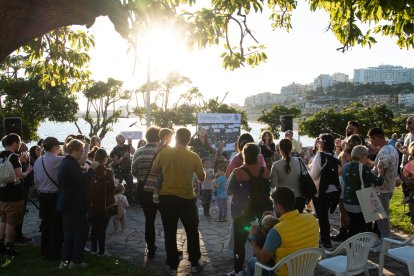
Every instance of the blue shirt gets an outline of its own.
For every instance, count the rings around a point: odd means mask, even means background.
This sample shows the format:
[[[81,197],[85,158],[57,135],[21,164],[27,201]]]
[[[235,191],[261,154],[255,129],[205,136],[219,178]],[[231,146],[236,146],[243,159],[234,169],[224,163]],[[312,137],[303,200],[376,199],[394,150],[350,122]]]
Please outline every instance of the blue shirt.
[[[281,244],[282,243],[280,235],[273,227],[267,234],[265,243],[263,247],[263,250],[265,250],[269,252],[275,252],[276,250]]]
[[[217,186],[218,186],[216,190],[217,190],[217,198],[227,198],[226,185],[227,179],[224,175],[217,177]]]

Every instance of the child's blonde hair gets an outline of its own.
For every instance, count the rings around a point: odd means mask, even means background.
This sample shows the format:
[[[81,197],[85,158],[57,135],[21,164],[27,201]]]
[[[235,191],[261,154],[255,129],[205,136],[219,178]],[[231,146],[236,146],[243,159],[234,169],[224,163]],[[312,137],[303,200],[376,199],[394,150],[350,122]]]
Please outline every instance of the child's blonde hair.
[[[125,188],[123,184],[122,183],[118,183],[120,184],[117,184],[115,191],[115,194],[123,194],[125,192]]]
[[[226,172],[227,168],[227,164],[226,162],[222,162],[218,164],[217,167],[217,171],[219,170],[223,172]]]
[[[275,216],[269,215],[267,215],[263,217],[260,224],[262,228],[266,233],[270,231],[274,226],[275,224],[279,222],[279,221]]]

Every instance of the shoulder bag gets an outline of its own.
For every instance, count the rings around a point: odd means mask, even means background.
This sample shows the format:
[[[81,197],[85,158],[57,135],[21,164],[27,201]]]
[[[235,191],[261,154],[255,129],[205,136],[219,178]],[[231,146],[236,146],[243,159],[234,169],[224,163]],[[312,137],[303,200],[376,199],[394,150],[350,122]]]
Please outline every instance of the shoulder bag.
[[[365,188],[362,175],[363,164],[361,162],[359,165],[359,173],[361,185],[361,189],[356,192],[357,197],[362,211],[365,222],[368,223],[381,219],[387,218],[388,217],[384,209],[376,191],[372,186]]]
[[[44,171],[45,172],[47,176],[56,187],[59,188],[59,186],[56,182],[56,181],[53,180],[48,173],[45,167],[44,162],[44,156],[42,156],[42,164]]]
[[[307,201],[317,194],[317,190],[315,184],[311,176],[310,176],[302,159],[298,157],[299,158],[297,158],[300,164],[300,187],[302,195],[306,200]]]

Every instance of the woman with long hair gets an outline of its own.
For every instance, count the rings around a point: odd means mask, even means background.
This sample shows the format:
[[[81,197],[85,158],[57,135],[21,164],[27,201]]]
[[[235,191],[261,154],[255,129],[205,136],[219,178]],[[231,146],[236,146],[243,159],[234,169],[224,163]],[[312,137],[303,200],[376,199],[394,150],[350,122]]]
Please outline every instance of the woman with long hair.
[[[302,214],[305,204],[305,199],[302,195],[300,187],[300,183],[301,169],[306,170],[307,169],[303,166],[298,158],[292,156],[291,152],[292,148],[292,142],[288,139],[285,138],[280,141],[279,145],[279,149],[282,159],[274,163],[271,170],[271,186],[277,188],[282,187],[286,187],[293,191],[295,195],[296,201],[295,208]]]
[[[266,163],[266,167],[270,170],[272,166],[273,161],[276,150],[276,146],[274,142],[273,141],[273,136],[271,132],[269,131],[263,131],[261,135],[261,140],[258,145],[259,145],[260,151],[264,158]]]
[[[258,161],[259,151],[259,147],[254,143],[247,143],[243,148],[243,165],[235,169],[228,180],[228,194],[232,195],[231,212],[233,218],[234,240],[234,249],[233,253],[234,259],[234,270],[226,275],[233,276],[243,275],[243,266],[245,259],[245,243],[249,233],[244,229],[252,221],[256,218],[260,218],[264,211],[269,211],[273,208],[270,199],[269,172],[265,166],[260,166]]]
[[[105,245],[106,231],[110,217],[106,215],[106,209],[115,203],[114,193],[116,188],[113,175],[112,170],[106,167],[108,160],[108,154],[102,147],[95,152],[95,161],[96,165],[95,171],[95,175],[91,183],[91,202],[92,218],[91,239],[91,253],[102,255],[107,254],[105,250]],[[99,252],[98,249],[98,244],[99,246]]]
[[[320,134],[320,147],[318,152],[312,161],[310,175],[314,181],[317,189],[317,194],[312,199],[312,200],[318,220],[320,228],[320,233],[322,248],[328,250],[332,248],[330,236],[330,229],[329,214],[334,212],[339,202],[341,189],[338,172],[340,162],[334,155],[335,144],[333,135],[329,133]]]
[[[244,133],[239,136],[237,141],[236,144],[236,148],[238,153],[232,158],[227,168],[225,175],[227,179],[236,167],[237,168],[243,165],[243,159],[242,150],[244,146],[248,143],[253,143],[254,141],[253,137],[248,133]],[[266,164],[264,159],[262,155],[260,153],[258,157],[258,162],[261,167],[266,167]]]

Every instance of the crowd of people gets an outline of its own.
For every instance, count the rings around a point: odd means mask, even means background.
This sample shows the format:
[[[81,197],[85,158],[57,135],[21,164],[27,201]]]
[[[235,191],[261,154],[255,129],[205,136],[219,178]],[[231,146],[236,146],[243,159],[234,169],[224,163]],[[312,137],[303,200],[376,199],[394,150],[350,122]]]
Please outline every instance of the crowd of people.
[[[246,261],[245,242],[250,242],[255,255],[247,261],[247,275],[253,275],[255,262],[272,265],[288,255],[304,248],[317,247],[330,250],[333,242],[341,242],[358,233],[374,231],[381,239],[371,250],[379,252],[383,239],[390,236],[389,204],[395,188],[401,185],[405,196],[403,204],[409,204],[411,222],[414,223],[414,117],[408,117],[406,126],[409,132],[400,141],[395,133],[388,142],[382,128],[372,127],[365,138],[359,134],[359,124],[355,121],[348,122],[343,139],[330,133],[322,133],[315,141],[314,147],[306,151],[293,137],[293,131],[287,131],[277,146],[270,131],[264,131],[257,144],[249,133],[240,134],[235,144],[236,152],[232,154],[223,151],[224,141],[212,145],[205,130],[201,128],[193,136],[186,127],[175,130],[175,145],[171,146],[174,130],[152,126],[147,129],[144,140],[139,141],[137,149],[120,134],[116,136],[116,145],[109,153],[101,146],[99,137],[88,138],[81,135],[69,135],[62,144],[55,137],[47,137],[29,150],[17,134],[10,133],[1,140],[5,151],[0,152],[0,250],[9,262],[17,255],[13,243],[30,240],[21,233],[29,190],[34,186],[39,202],[39,215],[41,219],[41,254],[44,258],[61,260],[59,269],[87,267],[84,261],[85,246],[89,235],[91,242],[90,254],[109,255],[105,247],[107,225],[112,218],[115,231],[127,229],[126,211],[129,204],[140,204],[145,218],[145,238],[148,260],[156,256],[155,220],[159,211],[164,229],[167,271],[171,275],[176,275],[182,253],[177,248],[176,234],[179,220],[184,227],[187,237],[187,248],[192,274],[202,271],[199,233],[198,229],[200,216],[220,222],[231,220],[231,234],[234,268],[228,275],[243,275]],[[373,223],[366,223],[356,193],[362,186],[374,186],[383,207],[388,216]],[[317,191],[313,197],[306,197],[301,188],[304,170],[308,171],[315,184]],[[332,235],[328,216],[339,206],[341,224],[338,235]],[[211,217],[212,201],[219,210],[216,218]],[[277,275],[288,275],[285,267]],[[5,178],[11,170],[13,178]]]

